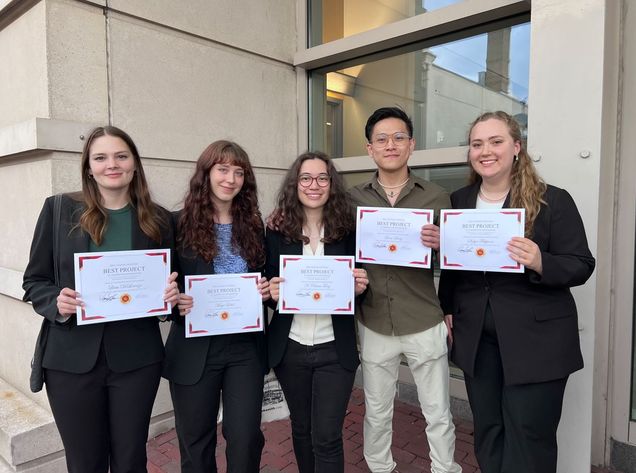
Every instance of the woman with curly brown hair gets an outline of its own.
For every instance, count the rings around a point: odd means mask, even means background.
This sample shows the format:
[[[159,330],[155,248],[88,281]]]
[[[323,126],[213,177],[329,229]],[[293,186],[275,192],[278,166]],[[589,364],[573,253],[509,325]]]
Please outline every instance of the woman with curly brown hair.
[[[359,360],[356,344],[354,316],[335,314],[330,315],[280,314],[276,310],[268,328],[268,343],[269,361],[279,379],[290,410],[294,451],[300,473],[328,472],[335,473],[344,471],[342,429],[345,414]],[[276,208],[268,220],[266,239],[267,256],[266,275],[270,280],[272,300],[278,302],[279,286],[285,282],[280,276],[279,260],[281,254],[314,256],[331,255],[355,255],[354,221],[351,204],[343,186],[343,182],[330,159],[323,153],[308,151],[297,158],[286,175],[280,191]],[[368,282],[365,270],[354,269],[356,296],[365,291]]]
[[[530,158],[524,148],[518,123],[507,113],[499,111],[483,114],[474,121],[469,132],[468,162],[472,171],[471,184],[453,193],[451,197],[453,208],[526,208],[525,237],[513,237],[507,247],[510,257],[525,266],[525,272],[520,274],[473,271],[442,271],[439,294],[442,307],[452,329],[453,343],[450,359],[464,371],[467,392],[474,418],[476,456],[482,472],[555,473],[557,463],[556,433],[560,418],[564,392],[568,376],[584,366],[579,341],[576,305],[569,288],[586,283],[596,264],[589,250],[582,221],[572,197],[564,190],[544,183],[537,174]]]
[[[217,436],[216,422],[221,398],[223,402],[223,417],[222,430],[226,443],[227,473],[258,473],[264,440],[260,425],[264,374],[268,370],[263,332],[185,338],[184,318],[180,317],[173,321],[166,345],[166,360],[164,375],[170,382],[183,473],[208,473],[217,471],[215,456]],[[255,176],[246,152],[237,143],[221,140],[210,144],[200,156],[186,196],[184,208],[177,215],[177,259],[180,275],[260,272],[265,262],[264,227],[258,207]],[[184,317],[197,302],[183,293],[179,296],[179,314]],[[269,285],[263,277],[259,285],[264,300],[269,298]],[[179,283],[183,292],[183,277]]]

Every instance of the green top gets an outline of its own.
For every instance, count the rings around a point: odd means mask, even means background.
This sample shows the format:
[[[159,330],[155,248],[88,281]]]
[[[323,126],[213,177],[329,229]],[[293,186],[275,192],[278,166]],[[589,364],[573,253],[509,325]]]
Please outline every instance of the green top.
[[[111,251],[130,250],[132,246],[132,210],[130,205],[121,209],[113,210],[108,209],[108,218],[106,230],[101,245],[97,246],[92,239],[89,239],[89,251]]]
[[[443,321],[443,313],[441,309],[434,284],[433,270],[407,267],[370,264],[364,265],[367,272],[369,281],[368,288],[361,305],[356,312],[361,324],[379,334],[401,336],[425,331]],[[420,178],[410,172],[410,180],[400,193],[394,207],[399,208],[433,209],[435,213],[435,222],[439,220],[439,210],[451,208],[449,195],[443,188]],[[384,191],[378,183],[375,175],[370,181],[354,187],[349,191],[355,205],[377,207],[391,207]]]

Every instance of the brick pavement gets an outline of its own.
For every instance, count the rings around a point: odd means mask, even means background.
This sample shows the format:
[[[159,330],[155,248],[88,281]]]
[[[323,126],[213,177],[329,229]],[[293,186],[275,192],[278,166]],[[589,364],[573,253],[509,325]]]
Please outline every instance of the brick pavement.
[[[425,422],[418,407],[397,401],[395,402],[394,423],[393,454],[401,473],[430,473],[430,463],[425,432]],[[297,468],[292,448],[290,427],[288,419],[264,424],[263,429],[266,441],[261,461],[261,473],[297,473]],[[355,388],[352,395],[344,424],[345,473],[368,473],[369,471],[364,461],[362,449],[362,430],[364,410],[364,401],[362,389]],[[148,441],[148,473],[180,473],[179,454],[176,433],[174,429]],[[456,444],[455,459],[461,464],[464,473],[475,473],[480,471],[473,453],[473,423],[456,419]],[[219,472],[223,473],[227,470],[224,453],[226,444],[218,428],[217,463]],[[590,473],[621,473],[599,468],[592,468]]]

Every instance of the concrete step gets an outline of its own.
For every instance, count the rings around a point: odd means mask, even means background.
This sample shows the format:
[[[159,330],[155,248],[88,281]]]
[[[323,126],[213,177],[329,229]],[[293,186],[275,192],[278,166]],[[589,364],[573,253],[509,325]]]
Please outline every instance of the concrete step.
[[[54,463],[63,463],[63,447],[51,413],[40,406],[5,381],[0,377],[0,457],[5,463],[4,467],[12,468],[6,471],[44,472],[51,473],[64,470],[55,469]],[[0,462],[0,473],[4,473],[3,467]]]

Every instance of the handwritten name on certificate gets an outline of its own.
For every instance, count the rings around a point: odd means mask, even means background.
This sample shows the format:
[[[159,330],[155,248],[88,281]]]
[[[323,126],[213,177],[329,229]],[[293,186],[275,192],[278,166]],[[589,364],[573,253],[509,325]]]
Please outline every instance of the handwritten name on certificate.
[[[423,245],[420,238],[420,232],[422,226],[433,222],[433,210],[372,207],[357,207],[356,239],[356,261],[366,263],[425,268],[431,268],[431,249]]]
[[[83,325],[169,314],[172,306],[163,300],[168,278],[170,274],[170,249],[154,249],[149,250],[114,251],[104,252],[78,253],[74,254],[75,286],[86,306],[77,308],[77,325]]]
[[[186,315],[186,338],[259,331],[263,331],[263,309],[261,295],[258,290],[258,282],[261,277],[260,273],[197,275],[185,276],[185,293],[193,297],[193,306],[191,312]]]
[[[515,236],[524,237],[525,217],[525,209],[464,209],[460,210],[442,210],[440,221],[440,257],[441,269],[449,269],[500,272],[524,273],[524,266],[510,258],[509,253],[506,247],[511,238]]]
[[[354,258],[349,256],[304,256],[280,255],[280,276],[285,279],[280,286],[279,313],[309,314],[354,314],[354,277],[352,271],[354,267]]]

